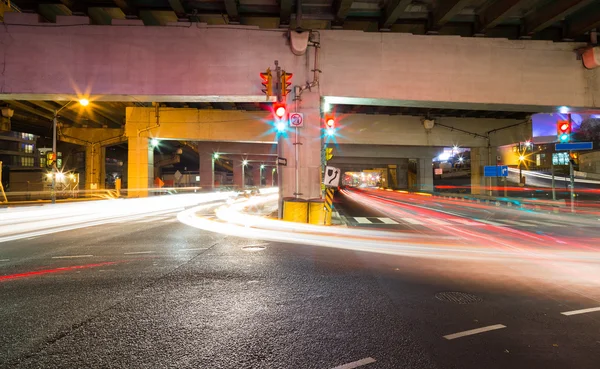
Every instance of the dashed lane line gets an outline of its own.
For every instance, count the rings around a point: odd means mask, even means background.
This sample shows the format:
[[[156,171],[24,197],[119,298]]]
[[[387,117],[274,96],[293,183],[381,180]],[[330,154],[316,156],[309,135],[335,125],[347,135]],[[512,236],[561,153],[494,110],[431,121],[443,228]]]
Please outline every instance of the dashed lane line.
[[[90,254],[86,255],[75,255],[57,256],[53,256],[52,259],[65,259],[80,258],[93,257],[93,255],[89,255]]]
[[[6,262],[10,261],[10,259],[0,259],[0,262]]]
[[[369,357],[357,361],[341,365],[334,368],[332,369],[351,369],[355,368],[369,364],[376,362],[376,360],[370,357]]]
[[[357,223],[362,224],[372,224],[372,222],[368,219],[365,217],[355,217],[353,218]]]
[[[385,224],[399,224],[399,223],[393,220],[394,219],[386,218],[376,218]]]
[[[206,250],[209,248],[183,248],[178,251],[197,251]]]
[[[154,251],[138,251],[136,252],[128,252],[124,253],[124,255],[128,255],[143,254],[148,254],[156,252]]]
[[[565,312],[561,312],[562,315],[568,316],[582,314],[587,313],[600,311],[600,307],[596,307],[594,308],[590,308],[578,310],[571,311]]]
[[[497,325],[493,325],[479,328],[465,331],[452,334],[444,336],[442,337],[448,340],[451,340],[463,337],[482,333],[500,329],[505,328],[507,327],[501,324],[495,324]]]

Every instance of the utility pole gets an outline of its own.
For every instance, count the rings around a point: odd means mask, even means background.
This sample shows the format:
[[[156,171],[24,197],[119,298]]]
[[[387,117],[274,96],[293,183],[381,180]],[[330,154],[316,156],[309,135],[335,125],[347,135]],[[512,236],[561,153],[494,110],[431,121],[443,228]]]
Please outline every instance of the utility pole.
[[[552,193],[552,198],[555,202],[556,200],[555,181],[554,163],[552,161],[551,167],[552,183],[551,181]]]
[[[571,155],[572,151],[569,151],[569,155],[570,159],[569,161],[570,181],[570,192],[571,212],[573,213],[575,212],[574,203],[575,199],[574,188],[574,173],[573,160],[571,159]]]
[[[3,163],[4,162],[0,161],[0,190],[2,193],[4,200],[4,202],[8,202],[7,199],[4,189],[2,181],[2,167]]]
[[[56,203],[56,177],[57,169],[56,165],[57,157],[57,120],[58,112],[55,108],[53,119],[53,134],[52,151],[55,159],[52,166],[52,173],[51,196],[51,203],[54,204]]]

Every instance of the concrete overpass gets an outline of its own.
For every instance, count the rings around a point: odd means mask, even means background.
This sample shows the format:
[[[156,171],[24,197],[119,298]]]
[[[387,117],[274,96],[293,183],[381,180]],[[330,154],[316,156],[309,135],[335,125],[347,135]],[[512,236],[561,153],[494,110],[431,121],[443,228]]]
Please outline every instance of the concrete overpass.
[[[330,31],[310,32],[308,52],[297,56],[290,51],[288,31],[266,30],[255,27],[214,27],[200,24],[195,27],[94,26],[75,22],[79,17],[58,19],[56,24],[40,23],[36,15],[15,13],[5,17],[5,27],[0,27],[0,67],[4,72],[0,77],[0,100],[66,101],[83,95],[97,102],[236,103],[265,103],[258,75],[277,60],[285,70],[294,74],[294,84],[304,89],[311,80],[313,88],[303,91],[297,110],[305,114],[305,127],[301,129],[299,165],[300,187],[295,189],[295,167],[281,167],[283,196],[299,193],[304,197],[317,197],[320,193],[321,150],[324,142],[321,120],[324,105],[354,105],[425,109],[466,109],[481,112],[552,112],[563,106],[575,109],[600,108],[600,75],[583,68],[574,51],[586,44],[480,38],[432,37],[393,33],[368,33],[356,31]],[[129,184],[144,187],[149,155],[148,139],[154,135],[175,139],[262,143],[279,141],[279,155],[292,160],[295,150],[292,140],[276,138],[267,114],[228,112],[223,120],[216,120],[193,109],[187,120],[172,122],[173,130],[164,129],[168,123],[157,128],[152,108],[148,111],[129,108],[125,115],[125,132],[129,145],[129,167],[135,179]],[[339,142],[375,145],[414,145],[439,146],[451,141],[482,151],[475,155],[482,164],[490,160],[486,150],[507,141],[531,137],[530,127],[525,124],[496,131],[510,125],[508,121],[480,119],[469,122],[438,119],[439,126],[427,132],[420,123],[422,118],[379,117],[375,120],[351,116],[339,116]],[[171,112],[161,110],[161,119],[166,119]]]

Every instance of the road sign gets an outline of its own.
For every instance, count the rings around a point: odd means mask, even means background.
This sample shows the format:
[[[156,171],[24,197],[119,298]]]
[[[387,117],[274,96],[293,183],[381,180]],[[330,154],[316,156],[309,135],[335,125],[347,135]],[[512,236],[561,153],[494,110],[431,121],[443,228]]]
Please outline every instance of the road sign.
[[[327,166],[325,169],[325,173],[323,182],[326,186],[330,186],[335,187],[339,186],[341,170],[338,168]]]
[[[508,175],[508,166],[504,165],[500,166],[484,166],[484,176],[487,177],[507,177]]]
[[[294,113],[290,113],[290,119],[289,117],[290,126],[293,127],[303,127],[303,115],[302,113],[292,112]]]
[[[285,158],[278,157],[277,160],[277,165],[283,166],[287,166],[287,159]]]
[[[593,148],[593,142],[571,142],[569,143],[556,143],[555,146],[555,150],[559,151],[578,150],[592,150]]]
[[[175,178],[177,182],[179,182],[183,176],[181,172],[178,169],[174,174],[174,178]]]

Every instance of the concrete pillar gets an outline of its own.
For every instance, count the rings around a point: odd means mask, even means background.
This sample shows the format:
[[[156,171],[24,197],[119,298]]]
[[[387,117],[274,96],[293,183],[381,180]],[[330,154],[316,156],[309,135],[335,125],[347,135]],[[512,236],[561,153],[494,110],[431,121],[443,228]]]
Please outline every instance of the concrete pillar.
[[[479,194],[481,195],[486,194],[486,186],[484,174],[484,166],[488,164],[488,149],[485,147],[480,147],[476,148],[472,148],[470,153],[471,157],[471,194]]]
[[[262,175],[262,171],[263,171],[260,166],[260,164],[255,163],[252,167],[252,174],[253,186],[256,186],[261,187],[262,185],[262,179],[261,181]]]
[[[264,170],[265,181],[265,185],[266,187],[270,187],[274,186],[274,184],[273,180],[275,175],[275,168],[266,167]]]
[[[398,188],[403,189],[407,189],[408,187],[408,159],[401,159],[402,161],[397,162],[396,175],[396,179]]]
[[[145,137],[129,137],[128,142],[128,197],[148,197],[148,189],[153,187],[153,168],[154,160],[153,149],[149,144],[149,138]]]
[[[281,183],[279,183],[280,189],[280,194],[284,197],[293,197],[296,192],[296,183],[298,183],[297,195],[301,198],[307,199],[312,198],[317,198],[321,196],[320,184],[321,160],[321,150],[322,146],[321,133],[320,98],[316,91],[311,92],[306,91],[301,96],[302,100],[298,103],[298,111],[304,114],[304,127],[299,128],[299,153],[298,164],[299,180],[296,182],[295,157],[295,147],[294,143],[295,133],[291,128],[286,135],[279,135],[278,140],[278,145],[280,156],[287,159],[287,166],[279,166]],[[293,106],[289,100],[289,107]]]
[[[233,165],[233,184],[236,188],[243,189],[245,186],[245,168],[243,164],[242,160],[237,159],[233,159],[232,161]]]
[[[433,192],[434,188],[433,187],[433,171],[432,160],[433,158],[428,157],[426,158],[418,158],[418,174],[417,172],[418,179],[418,190],[421,191]]]
[[[213,155],[200,151],[199,156],[199,171],[200,181],[199,185],[204,188],[214,188],[215,179],[214,174],[214,159]]]
[[[86,144],[85,159],[85,189],[90,190],[105,189],[105,163],[106,147],[103,147],[96,144]]]

